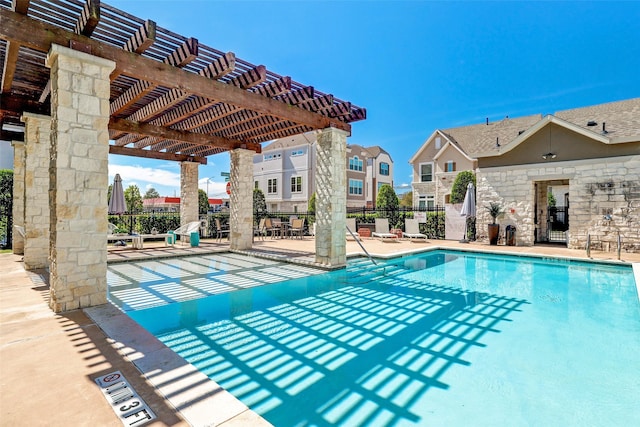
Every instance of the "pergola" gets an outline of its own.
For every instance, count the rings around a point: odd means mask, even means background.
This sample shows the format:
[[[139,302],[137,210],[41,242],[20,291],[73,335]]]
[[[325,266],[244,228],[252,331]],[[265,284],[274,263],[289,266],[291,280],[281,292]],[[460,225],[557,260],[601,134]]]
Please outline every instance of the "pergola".
[[[106,216],[99,218],[107,189],[106,153],[181,161],[181,221],[197,220],[197,165],[206,163],[207,156],[230,151],[231,161],[231,249],[245,249],[251,246],[252,225],[251,206],[253,154],[261,152],[263,142],[314,130],[322,130],[318,139],[316,259],[320,262],[333,265],[344,263],[344,202],[346,174],[344,168],[346,138],[352,132],[350,123],[367,118],[364,109],[258,66],[200,43],[196,38],[179,35],[96,0],[0,0],[0,60],[2,64],[0,110],[0,139],[13,141],[15,149],[14,222],[25,227],[24,255],[27,268],[51,264],[53,307],[57,311],[95,304],[100,298],[83,299],[74,295],[69,302],[59,302],[73,284],[56,287],[61,264],[105,265],[80,287],[97,286],[99,295],[106,279],[106,243],[97,245],[92,241],[106,233]],[[52,213],[46,225],[34,220],[36,211],[47,209],[35,202],[45,197]],[[75,240],[85,241],[75,230],[80,221],[89,243],[78,246]],[[105,256],[85,257],[97,247]],[[46,188],[33,182],[46,177]]]

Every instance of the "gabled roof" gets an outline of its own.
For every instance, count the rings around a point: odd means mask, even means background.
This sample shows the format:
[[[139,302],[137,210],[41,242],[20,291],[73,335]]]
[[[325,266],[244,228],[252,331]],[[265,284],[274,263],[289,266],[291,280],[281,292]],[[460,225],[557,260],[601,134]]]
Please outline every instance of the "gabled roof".
[[[452,147],[459,152],[467,159],[472,162],[475,159],[468,155],[462,150],[457,142],[449,140],[445,143],[434,157],[434,160],[436,160],[447,151],[448,147]]]
[[[425,141],[416,153],[409,159],[409,163],[411,164],[415,162],[420,155],[438,135],[444,138],[445,138],[446,141],[450,141],[450,137],[444,134],[441,130],[437,129],[425,140]]]
[[[512,118],[506,118],[497,122],[491,122],[461,127],[446,129],[441,131],[446,135],[460,147],[462,151],[466,153],[471,157],[477,157],[476,153],[481,153],[492,152],[497,154],[519,136],[519,134],[527,130],[541,119],[543,115],[538,114],[534,115],[511,119]]]
[[[592,106],[555,112],[554,116],[571,123],[591,133],[596,134],[604,135],[609,138],[611,143],[621,142],[625,142],[630,138],[637,141],[640,136],[640,98],[631,99]]]
[[[385,150],[381,147],[376,145],[376,146],[367,147],[365,148],[368,152],[370,156],[370,157],[375,158],[379,157],[382,154],[386,154],[392,161],[390,154]]]

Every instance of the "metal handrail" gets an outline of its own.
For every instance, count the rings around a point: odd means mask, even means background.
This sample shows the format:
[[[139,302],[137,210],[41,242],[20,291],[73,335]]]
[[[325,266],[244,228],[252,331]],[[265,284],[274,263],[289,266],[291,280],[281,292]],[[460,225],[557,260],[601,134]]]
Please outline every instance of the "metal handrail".
[[[368,257],[371,262],[375,265],[377,265],[377,263],[375,261],[364,247],[358,237],[356,237],[356,236],[348,226],[345,226],[347,230],[352,236],[354,239],[359,245],[364,252]]]

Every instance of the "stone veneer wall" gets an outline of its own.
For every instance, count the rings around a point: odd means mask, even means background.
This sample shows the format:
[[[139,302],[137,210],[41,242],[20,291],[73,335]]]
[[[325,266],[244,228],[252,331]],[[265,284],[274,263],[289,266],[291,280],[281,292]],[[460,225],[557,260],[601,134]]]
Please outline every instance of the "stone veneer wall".
[[[53,44],[46,60],[46,65],[51,68],[51,114],[50,210],[51,261],[50,268],[50,307],[57,313],[106,303],[107,239],[108,140],[110,74],[115,67],[115,62]]]
[[[253,159],[254,151],[243,149],[233,149],[230,154],[230,186],[231,190],[230,199],[230,248],[233,250],[243,250],[252,248],[253,238]]]
[[[500,202],[507,212],[498,220],[503,234],[505,225],[514,224],[517,230],[516,239],[518,245],[532,245],[534,241],[534,211],[535,183],[568,179],[570,208],[569,213],[568,247],[574,249],[582,249],[586,248],[587,232],[594,242],[605,242],[604,250],[615,251],[618,232],[622,238],[622,250],[633,252],[640,252],[640,155],[568,162],[558,162],[543,166],[536,167],[532,165],[479,169],[477,173],[477,228],[479,238],[486,238],[486,224],[490,222],[490,218],[483,206],[487,205],[491,202]],[[610,215],[611,219],[605,219],[605,215]]]
[[[21,119],[25,124],[25,162],[24,185],[24,226],[26,236],[24,246],[24,265],[27,270],[41,269],[49,266],[49,252],[50,248],[49,231],[50,210],[49,205],[49,183],[50,141],[51,119],[47,116],[25,113]]]
[[[24,196],[25,154],[25,144],[20,141],[12,141],[12,145],[14,149],[13,174],[13,201],[12,214],[13,224],[24,227]],[[20,255],[24,254],[24,238],[16,230],[12,230],[12,245],[13,253]]]
[[[181,162],[181,188],[180,211],[181,226],[182,225],[199,220],[198,191],[198,171],[199,163],[191,162]]]
[[[344,166],[346,157],[346,144],[347,132],[332,128],[326,128],[318,135],[317,144],[316,191],[316,262],[333,266],[346,265],[346,170]]]

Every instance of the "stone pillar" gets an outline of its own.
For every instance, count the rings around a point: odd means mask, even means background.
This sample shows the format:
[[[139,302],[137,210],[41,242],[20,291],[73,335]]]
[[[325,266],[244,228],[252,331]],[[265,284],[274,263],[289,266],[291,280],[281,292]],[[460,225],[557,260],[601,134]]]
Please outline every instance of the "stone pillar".
[[[181,162],[181,188],[180,211],[181,226],[182,225],[199,220],[199,208],[198,204],[199,200],[198,193],[198,169],[199,163],[195,162]]]
[[[49,231],[49,185],[50,139],[51,119],[47,116],[25,113],[21,119],[25,124],[25,160],[24,183],[24,226],[26,236],[24,246],[24,265],[27,270],[43,269],[49,267],[49,252],[50,248]]]
[[[24,254],[24,239],[20,233],[16,230],[15,226],[19,226],[24,228],[24,200],[25,196],[24,191],[25,163],[25,144],[20,141],[12,141],[12,145],[14,149],[13,174],[13,199],[12,216],[14,227],[12,231],[12,243],[13,253],[20,255]]]
[[[230,199],[230,248],[234,250],[243,250],[252,248],[253,236],[253,159],[254,151],[243,149],[233,149],[230,154],[230,186],[231,190]]]
[[[346,265],[346,160],[346,139],[348,134],[344,131],[333,128],[326,128],[319,135],[317,141],[316,190],[316,262],[333,266]]]
[[[56,313],[106,303],[107,241],[108,146],[109,142],[108,127],[109,116],[110,74],[115,67],[115,62],[53,44],[45,62],[51,70],[51,110],[50,215],[51,264],[50,269],[50,306]]]

